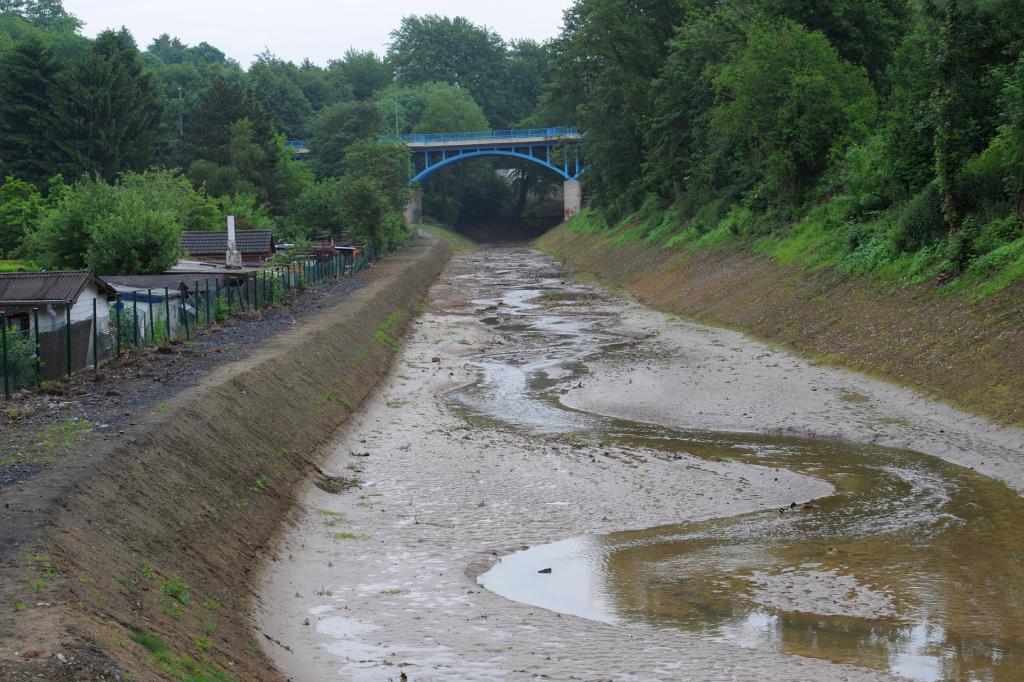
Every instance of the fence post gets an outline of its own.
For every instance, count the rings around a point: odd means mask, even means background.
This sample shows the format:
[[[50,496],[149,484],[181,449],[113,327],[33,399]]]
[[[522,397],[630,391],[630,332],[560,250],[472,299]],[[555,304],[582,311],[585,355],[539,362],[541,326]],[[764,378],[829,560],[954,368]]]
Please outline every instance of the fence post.
[[[250,299],[250,310],[256,310],[256,283],[255,276],[246,278],[246,285],[247,293],[251,288]],[[248,285],[251,281],[251,287]]]
[[[39,308],[33,308],[35,353],[35,363],[36,386],[38,389],[41,385],[41,367],[42,363],[39,324]]]
[[[164,291],[165,315],[165,342],[169,343],[171,335],[170,310],[169,297],[169,288],[165,286]]]
[[[138,293],[137,291],[133,293],[133,320],[134,342],[135,349],[139,347],[139,333],[138,322],[137,303]]]
[[[67,376],[71,378],[72,370],[72,345],[71,322],[71,308],[72,302],[68,300],[66,307],[66,324]]]
[[[155,343],[155,320],[153,308],[152,289],[147,289],[147,303],[149,314],[149,318],[150,334],[149,332],[150,341]]]
[[[3,386],[5,399],[10,399],[10,383],[8,363],[7,321],[6,315],[0,312],[0,334],[2,349]]]
[[[121,300],[119,293],[115,298],[116,324],[116,353],[118,358],[120,358],[122,351],[121,341],[122,329],[122,311],[123,303]]]
[[[186,339],[190,341],[190,333],[186,303],[185,298],[185,288],[184,282],[180,282],[179,289],[181,292],[181,308],[182,316],[185,327]]]
[[[207,326],[211,326],[211,312],[210,295],[209,278],[205,278],[204,282],[205,286],[205,300],[206,314]]]
[[[92,320],[94,359],[94,371],[98,371],[99,362],[98,361],[98,329],[97,306],[97,301],[94,297],[93,302]]]
[[[195,297],[196,321],[196,328],[198,329],[200,326],[199,322],[200,318],[200,296],[199,281],[195,280],[194,284],[195,288],[193,289]],[[209,326],[209,320],[207,315],[207,326]]]

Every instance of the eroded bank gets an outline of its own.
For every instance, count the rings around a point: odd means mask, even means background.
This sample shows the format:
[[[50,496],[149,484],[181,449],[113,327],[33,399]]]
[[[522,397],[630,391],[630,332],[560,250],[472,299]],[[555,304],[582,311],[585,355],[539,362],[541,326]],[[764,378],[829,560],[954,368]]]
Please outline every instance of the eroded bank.
[[[3,566],[2,602],[25,607],[4,609],[0,621],[0,670],[2,679],[118,679],[126,673],[137,679],[278,680],[279,674],[262,654],[247,616],[253,592],[250,580],[263,562],[299,486],[317,474],[321,445],[346,421],[390,366],[399,340],[448,256],[449,248],[438,241],[421,241],[382,262],[374,271],[373,281],[340,304],[306,320],[264,344],[244,360],[220,368],[201,383],[141,417],[139,425],[111,450],[94,453],[92,464],[61,503],[63,507],[32,544]]]
[[[819,270],[779,265],[766,256],[739,251],[679,251],[633,242],[623,243],[614,233],[577,231],[569,224],[547,233],[538,243],[574,270],[591,275],[604,284],[619,288],[656,309],[743,331],[835,364],[871,373],[1004,423],[1024,425],[1024,285],[1019,283],[982,301],[973,301],[964,294],[944,295],[932,283],[905,287]]]

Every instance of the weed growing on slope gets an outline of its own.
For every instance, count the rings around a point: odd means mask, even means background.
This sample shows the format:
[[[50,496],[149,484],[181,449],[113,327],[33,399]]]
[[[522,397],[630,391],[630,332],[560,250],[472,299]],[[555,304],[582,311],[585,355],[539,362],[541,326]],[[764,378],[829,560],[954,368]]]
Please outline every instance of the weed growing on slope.
[[[190,596],[187,584],[183,581],[179,579],[172,579],[163,581],[160,588],[162,593],[170,597],[186,607],[190,604]]]

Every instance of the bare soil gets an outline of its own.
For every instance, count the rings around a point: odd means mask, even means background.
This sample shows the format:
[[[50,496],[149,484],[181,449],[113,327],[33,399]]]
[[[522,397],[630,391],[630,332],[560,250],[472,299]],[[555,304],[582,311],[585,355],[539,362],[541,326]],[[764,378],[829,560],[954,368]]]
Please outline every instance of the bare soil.
[[[84,375],[67,385],[67,411],[32,398],[22,402],[28,413],[17,445],[24,461],[35,456],[33,432],[75,417],[96,425],[66,442],[67,455],[54,456],[33,479],[17,472],[0,492],[5,513],[22,514],[40,527],[5,557],[0,569],[0,679],[90,680],[109,679],[274,680],[281,678],[261,652],[247,618],[252,594],[249,582],[294,500],[295,486],[316,476],[320,445],[342,424],[390,365],[399,339],[449,252],[440,242],[420,242],[385,260],[364,279],[318,290],[297,308],[273,313],[268,325],[252,319],[201,338],[195,346],[179,347],[150,363],[130,360],[106,370],[102,392]],[[40,499],[33,509],[14,509],[11,501],[20,490],[22,500]],[[50,410],[62,414],[55,422],[45,421]]]
[[[32,539],[53,511],[56,502],[89,465],[97,452],[135,438],[130,432],[145,414],[155,409],[163,412],[169,399],[201,382],[214,368],[246,358],[258,344],[297,325],[300,320],[338,304],[370,282],[377,275],[371,268],[354,277],[310,290],[288,300],[286,305],[236,317],[218,326],[196,330],[191,340],[131,351],[122,358],[102,366],[98,372],[88,370],[49,384],[38,392],[22,391],[9,401],[0,402],[0,495],[5,503],[0,510],[0,561]]]

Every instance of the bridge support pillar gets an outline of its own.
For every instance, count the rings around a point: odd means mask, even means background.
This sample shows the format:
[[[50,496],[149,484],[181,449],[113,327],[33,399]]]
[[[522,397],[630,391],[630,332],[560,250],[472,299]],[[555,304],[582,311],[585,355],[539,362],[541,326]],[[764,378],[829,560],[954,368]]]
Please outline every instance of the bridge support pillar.
[[[582,208],[582,192],[581,185],[579,180],[568,180],[564,182],[564,219],[568,220],[579,213]]]
[[[405,218],[406,222],[411,225],[418,225],[422,224],[422,189],[419,187],[414,187],[411,191],[410,201],[406,209]]]

